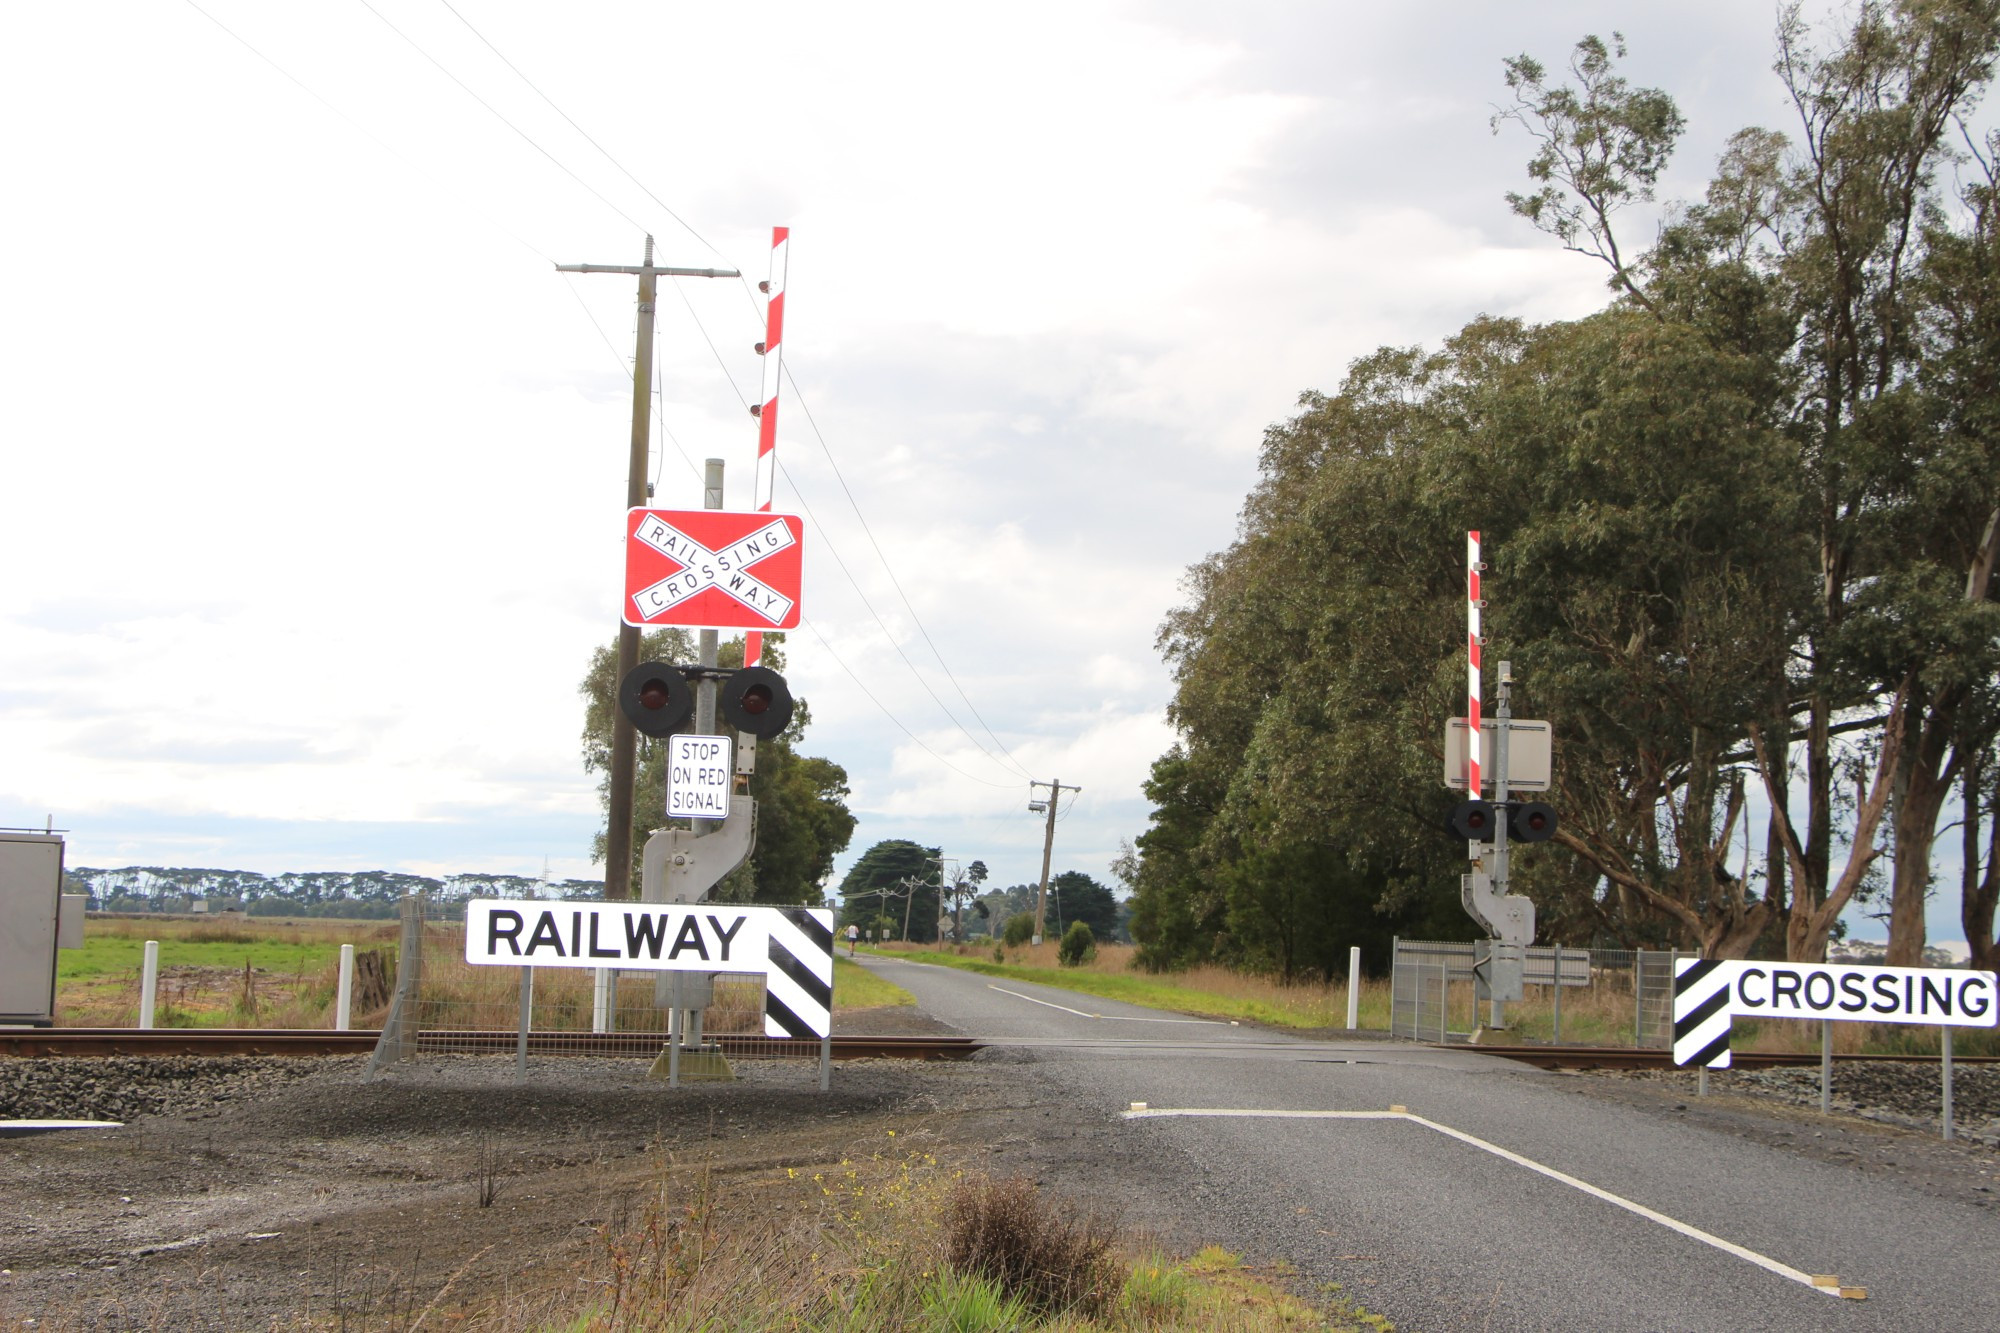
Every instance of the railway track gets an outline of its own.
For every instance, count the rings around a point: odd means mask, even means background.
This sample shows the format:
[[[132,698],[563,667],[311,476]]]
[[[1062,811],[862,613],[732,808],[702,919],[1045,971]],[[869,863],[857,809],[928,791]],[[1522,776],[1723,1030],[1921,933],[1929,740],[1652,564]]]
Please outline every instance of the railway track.
[[[1669,1051],[1654,1049],[1525,1045],[1482,1045],[1453,1045],[1446,1049],[1469,1051],[1522,1061],[1547,1069],[1597,1069],[1618,1070],[1675,1068]],[[1795,1053],[1734,1051],[1732,1058],[1734,1069],[1817,1066],[1821,1057],[1817,1052]],[[1840,1053],[1833,1056],[1834,1063],[1879,1062],[1935,1065],[1940,1061],[1935,1055],[1877,1055]],[[2000,1056],[1955,1056],[1955,1065],[1987,1065],[2000,1063]]]
[[[0,1056],[161,1056],[202,1055],[311,1056],[365,1054],[374,1051],[380,1033],[364,1030],[41,1028],[0,1030]],[[982,1044],[963,1037],[835,1035],[831,1055],[835,1061],[883,1057],[927,1060],[966,1059]],[[651,1057],[662,1049],[662,1037],[656,1033],[531,1032],[527,1049],[533,1054]],[[518,1037],[511,1031],[441,1031],[423,1032],[417,1048],[421,1054],[461,1051],[514,1052]],[[716,1038],[725,1054],[747,1057],[786,1056],[817,1058],[819,1042],[727,1035]]]
[[[201,1055],[308,1056],[367,1054],[374,1050],[380,1033],[372,1030],[37,1028],[0,1030],[0,1056],[168,1056]],[[1441,1049],[1478,1052],[1554,1069],[1673,1069],[1665,1050],[1576,1046],[1454,1044]],[[832,1039],[832,1059],[899,1058],[926,1060],[963,1060],[991,1043],[972,1037],[835,1035]],[[663,1048],[659,1033],[531,1032],[528,1053],[651,1058]],[[518,1039],[512,1031],[437,1030],[421,1034],[419,1053],[472,1052],[513,1053]],[[725,1034],[714,1039],[728,1056],[817,1058],[818,1042]],[[1737,1069],[1817,1065],[1818,1053],[1736,1052],[1733,1058]],[[1836,1064],[1866,1061],[1936,1065],[1935,1055],[1834,1055]],[[1957,1056],[1958,1065],[2000,1064],[1996,1056]],[[1090,1045],[1057,1041],[1001,1042],[1005,1045]]]

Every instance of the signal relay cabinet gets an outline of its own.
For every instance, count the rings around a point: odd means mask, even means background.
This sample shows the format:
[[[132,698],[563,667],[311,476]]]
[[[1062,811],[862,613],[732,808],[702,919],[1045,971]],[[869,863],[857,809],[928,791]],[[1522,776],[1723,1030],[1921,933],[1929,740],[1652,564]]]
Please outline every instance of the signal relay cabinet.
[[[59,835],[0,830],[0,1024],[48,1026],[53,1022],[58,947],[81,947],[85,896],[61,894],[64,841]]]

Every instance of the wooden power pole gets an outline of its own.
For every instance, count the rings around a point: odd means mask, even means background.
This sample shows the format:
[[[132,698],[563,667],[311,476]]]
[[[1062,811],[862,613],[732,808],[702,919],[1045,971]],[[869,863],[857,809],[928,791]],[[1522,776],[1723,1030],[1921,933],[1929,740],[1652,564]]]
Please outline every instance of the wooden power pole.
[[[1061,790],[1080,792],[1079,786],[1065,786],[1058,781],[1044,782],[1030,781],[1031,791],[1036,787],[1046,786],[1050,788],[1050,796],[1046,804],[1046,822],[1044,856],[1040,886],[1037,898],[1033,943],[1039,945],[1043,940],[1047,894],[1050,874],[1053,839]]]
[[[594,265],[556,265],[558,272],[634,274],[639,278],[637,336],[633,373],[632,413],[626,508],[641,508],[647,503],[650,409],[657,277],[740,277],[737,270],[666,267],[653,265],[654,237],[646,236],[642,266]],[[636,774],[636,728],[615,705],[611,708],[613,729],[606,850],[606,899],[631,898],[632,823]],[[640,629],[620,618],[614,696],[618,682],[638,664]]]

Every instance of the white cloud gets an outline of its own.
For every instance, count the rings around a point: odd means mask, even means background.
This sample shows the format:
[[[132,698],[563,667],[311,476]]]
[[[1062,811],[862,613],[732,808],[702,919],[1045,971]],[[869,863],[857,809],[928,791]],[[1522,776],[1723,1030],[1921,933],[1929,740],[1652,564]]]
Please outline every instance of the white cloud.
[[[467,16],[634,175],[627,180],[440,6],[388,2],[381,11],[607,201],[601,201],[469,98],[367,11],[217,1],[203,7],[338,109],[336,114],[187,6],[21,9],[0,52],[0,108],[12,135],[0,330],[9,597],[0,614],[0,823],[71,823],[77,863],[202,861],[268,871],[343,866],[583,874],[597,785],[578,762],[578,678],[614,629],[634,307],[629,278],[555,275],[552,262],[634,263],[648,227],[666,263],[763,270],[768,225],[794,227],[786,355],[842,471],[838,478],[792,394],[783,410],[781,505],[810,505],[806,610],[815,630],[790,636],[791,675],[817,719],[807,746],[847,766],[862,820],[856,844],[909,835],[988,862],[1002,883],[1038,874],[1041,837],[1019,770],[1086,788],[1058,832],[1058,860],[1097,874],[1146,817],[1139,783],[1170,737],[1160,715],[1171,685],[1152,643],[1186,565],[1230,541],[1264,428],[1378,344],[1435,343],[1477,312],[1560,318],[1602,302],[1602,275],[1505,213],[1526,148],[1486,128],[1502,56],[1527,46],[1551,58],[1603,21],[1596,8],[1045,3],[992,12],[923,3],[678,9],[592,2],[551,27],[544,6],[491,4]],[[727,459],[732,507],[747,506],[759,314],[742,281],[684,279],[659,295],[659,502],[690,507],[701,458]],[[1684,89],[1693,128],[1674,180],[1696,190],[1715,145],[1740,122],[1775,119],[1763,70],[1770,18],[1718,0],[1625,18],[1637,79]],[[895,714],[887,721],[834,654]]]

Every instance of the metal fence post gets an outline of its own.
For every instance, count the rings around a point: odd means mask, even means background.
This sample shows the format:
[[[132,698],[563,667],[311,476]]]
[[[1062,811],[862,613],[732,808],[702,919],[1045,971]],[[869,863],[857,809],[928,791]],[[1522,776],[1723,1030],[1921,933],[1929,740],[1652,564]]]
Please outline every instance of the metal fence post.
[[[1561,945],[1557,944],[1553,946],[1553,972],[1554,978],[1552,1044],[1561,1045],[1561,1008],[1563,984],[1562,959]]]
[[[1664,1040],[1661,1044],[1671,1050],[1673,1029],[1671,1020],[1672,1008],[1673,979],[1677,969],[1679,949],[1670,950],[1661,988],[1662,994],[1662,1035]]]
[[[1439,962],[1440,987],[1439,1044],[1448,1044],[1449,968],[1448,958]]]
[[[1643,996],[1644,950],[1635,950],[1633,958],[1634,1013],[1635,1017],[1633,1045],[1636,1048],[1643,1046]]]
[[[1390,1034],[1392,1038],[1401,1035],[1397,1025],[1397,1001],[1403,992],[1401,976],[1402,955],[1400,935],[1392,936],[1391,995],[1391,1009]],[[1414,1039],[1417,1035],[1415,1019],[1413,1014],[1410,1029],[1410,1036]]]
[[[144,943],[138,1028],[142,1030],[152,1030],[155,1025],[155,1006],[157,989],[159,945],[157,940],[149,940]]]
[[[533,968],[524,965],[520,969],[519,1008],[516,1053],[516,1068],[517,1080],[525,1079],[529,1033],[532,1019]]]
[[[348,1030],[351,1025],[351,1008],[355,952],[353,944],[344,942],[340,949],[335,1024],[337,1030]]]
[[[1358,1026],[1359,998],[1358,990],[1360,978],[1361,950],[1359,946],[1351,946],[1349,952],[1348,984],[1346,1026],[1349,1031],[1357,1030]]]
[[[1942,1127],[1942,1137],[1949,1142],[1954,1136],[1953,1109],[1953,1040],[1951,1027],[1945,1025],[1941,1030]]]

